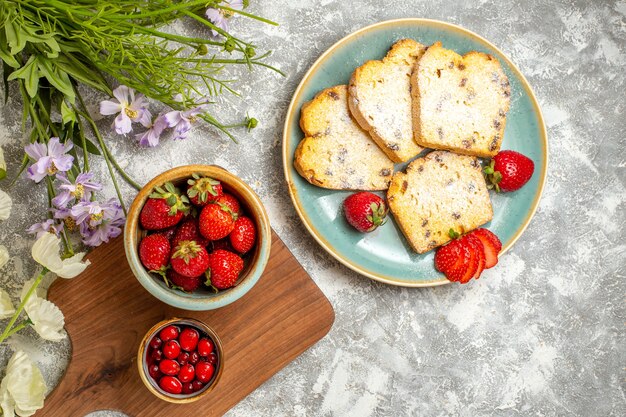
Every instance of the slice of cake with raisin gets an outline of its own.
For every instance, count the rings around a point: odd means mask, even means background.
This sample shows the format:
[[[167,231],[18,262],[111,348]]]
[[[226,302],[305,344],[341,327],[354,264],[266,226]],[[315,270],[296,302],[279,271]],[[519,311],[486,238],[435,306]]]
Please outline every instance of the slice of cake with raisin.
[[[395,162],[405,162],[420,153],[422,149],[415,141],[413,137],[411,106],[410,78],[415,64],[424,53],[427,47],[411,39],[402,39],[394,44],[383,60],[369,61],[354,71],[349,84],[349,102],[351,113],[362,128],[368,131],[380,148]]]
[[[458,153],[483,157],[490,157],[498,154],[503,138],[506,121],[506,115],[509,109],[511,92],[509,81],[497,59],[485,53],[473,51],[461,56],[454,51],[443,48],[440,41],[429,47],[418,62],[411,77],[413,104],[413,126],[417,143],[427,148],[451,150]]]
[[[433,151],[424,157],[418,158],[407,167],[406,173],[398,172],[393,176],[387,195],[388,205],[396,221],[410,245],[417,253],[424,253],[450,241],[449,231],[452,227],[455,232],[463,234],[479,227],[493,218],[493,212],[490,198],[478,158],[444,151]]]
[[[303,105],[301,112],[300,125],[306,136],[299,144],[295,152],[294,165],[299,174],[312,184],[324,188],[346,190],[387,190],[394,170],[394,164],[376,145],[366,131],[360,128],[350,114],[348,107],[348,89],[346,85],[339,85],[324,90],[317,94],[313,100]]]

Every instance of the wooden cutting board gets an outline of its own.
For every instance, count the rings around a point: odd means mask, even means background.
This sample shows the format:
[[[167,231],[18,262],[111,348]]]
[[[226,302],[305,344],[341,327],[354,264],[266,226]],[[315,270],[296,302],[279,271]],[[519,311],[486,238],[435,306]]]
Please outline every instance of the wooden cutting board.
[[[265,272],[253,289],[236,302],[217,310],[206,312],[190,312],[171,307],[157,300],[142,287],[130,271],[124,253],[123,240],[119,238],[94,250],[88,257],[92,263],[82,275],[72,280],[56,279],[49,291],[49,299],[58,305],[65,315],[67,331],[72,343],[72,356],[66,372],[57,388],[46,398],[44,407],[35,416],[58,417],[80,417],[97,410],[117,410],[134,417],[149,416],[189,417],[222,415],[273,375],[328,333],[334,320],[334,311],[326,298],[278,237],[273,233],[271,256]],[[225,363],[222,377],[213,391],[194,403],[182,405],[169,404],[153,396],[143,384],[137,370],[136,357],[138,346],[145,333],[160,320],[171,317],[192,317],[204,321],[217,332],[223,343]]]

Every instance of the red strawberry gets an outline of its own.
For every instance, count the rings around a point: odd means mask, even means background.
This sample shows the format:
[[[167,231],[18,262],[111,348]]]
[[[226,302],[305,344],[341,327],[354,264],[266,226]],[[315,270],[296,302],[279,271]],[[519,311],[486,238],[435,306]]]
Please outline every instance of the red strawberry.
[[[182,241],[189,240],[195,241],[201,246],[205,247],[209,244],[209,240],[201,236],[198,230],[197,219],[189,219],[182,222],[178,227],[172,240],[171,244],[172,248],[178,246],[178,243]]]
[[[448,267],[447,271],[444,272],[446,276],[450,281],[459,282],[463,279],[470,264],[471,258],[471,252],[469,246],[460,240],[457,240],[457,244],[460,250],[460,254],[454,264]],[[451,243],[443,247],[449,246]]]
[[[231,213],[218,204],[209,204],[203,208],[199,218],[199,229],[201,234],[208,239],[213,240],[219,240],[229,235],[234,227],[234,221]]]
[[[167,271],[167,277],[172,284],[182,288],[182,290],[188,292],[192,292],[199,288],[202,283],[201,279],[202,275],[195,277],[188,277],[180,274],[171,269]]]
[[[182,241],[174,248],[170,262],[173,269],[180,274],[189,277],[197,277],[203,274],[209,267],[209,262],[208,253],[205,248],[201,246],[194,241]]]
[[[155,192],[152,193],[144,205],[140,214],[140,222],[143,228],[147,230],[156,230],[168,228],[178,223],[189,209],[187,197],[183,195],[169,182],[164,185],[165,189],[161,187],[156,187]]]
[[[210,273],[207,274],[211,285],[219,290],[231,288],[235,283],[243,269],[244,264],[242,258],[235,254],[226,250],[218,249],[209,256],[209,265]]]
[[[386,205],[383,199],[373,193],[367,192],[359,192],[347,197],[343,204],[345,216],[348,222],[360,232],[370,232],[374,230],[379,226],[385,223],[386,219],[387,209]]]
[[[534,162],[523,154],[510,150],[505,150],[498,153],[492,160],[489,166],[485,167],[484,171],[487,175],[492,188],[495,187],[496,191],[514,191],[519,189],[529,181],[533,174],[534,170]]]
[[[169,240],[171,241],[173,238],[176,232],[176,227],[173,226],[166,229],[161,230],[155,234],[159,234],[164,236]]]
[[[435,265],[436,269],[446,274],[450,271],[456,266],[457,266],[457,262],[461,256],[462,250],[460,243],[458,239],[455,239],[446,245],[439,248],[435,255]]]
[[[204,206],[207,204],[214,202],[221,196],[223,192],[221,183],[214,179],[207,177],[201,177],[197,174],[193,173],[192,178],[187,181],[188,186],[187,191],[187,195],[189,196],[191,203],[197,206]]]
[[[466,246],[470,253],[470,259],[465,271],[461,278],[460,283],[464,284],[470,281],[474,276],[478,270],[479,266],[480,253],[483,251],[482,247],[477,244],[476,240],[472,239],[467,235],[461,238],[461,244]]]
[[[235,221],[233,230],[229,236],[232,247],[238,252],[242,254],[246,253],[254,246],[256,239],[256,228],[254,223],[249,217],[240,217]]]
[[[476,271],[471,278],[478,279],[485,268],[486,260],[485,252],[484,247],[481,240],[476,237],[472,232],[465,237],[469,240],[471,240],[475,248],[477,259],[478,259],[478,263]]]
[[[148,270],[163,274],[167,268],[170,252],[170,242],[166,237],[160,234],[154,234],[144,237],[141,241],[139,247],[139,256],[142,263]]]
[[[502,248],[502,244],[497,236],[487,229],[482,228],[474,231],[471,233],[474,235],[479,239],[480,239],[484,247],[485,257],[485,268],[488,269],[494,267],[498,262],[498,255]]]
[[[238,200],[232,195],[227,193],[222,194],[216,201],[216,203],[223,205],[227,207],[231,210],[234,220],[237,220],[241,212],[240,204]]]

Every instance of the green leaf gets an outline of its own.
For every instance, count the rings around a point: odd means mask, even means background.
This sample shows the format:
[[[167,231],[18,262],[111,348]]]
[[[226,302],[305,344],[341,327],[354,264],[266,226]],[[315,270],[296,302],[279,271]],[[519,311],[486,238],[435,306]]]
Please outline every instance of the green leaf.
[[[4,99],[5,105],[8,101],[9,95],[9,86],[8,77],[11,70],[11,69],[7,63],[3,61],[3,75],[4,95],[5,101]]]
[[[93,142],[86,138],[84,138],[85,144],[85,148],[83,148],[82,140],[83,140],[82,136],[84,133],[80,129],[79,125],[77,123],[74,127],[74,133],[72,136],[72,140],[74,144],[91,154],[100,156],[101,154],[99,149]]]
[[[25,87],[30,98],[34,97],[37,94],[39,82],[40,74],[38,70],[37,60],[38,60],[35,56],[31,56],[25,65],[13,72],[8,76],[7,80],[13,80],[19,78],[24,79]]]
[[[38,66],[41,73],[50,83],[53,86],[62,93],[63,93],[68,101],[73,105],[75,98],[75,93],[70,80],[66,72],[58,69],[51,61],[39,55],[38,60]]]
[[[26,39],[21,29],[15,20],[10,22],[7,21],[5,24],[5,31],[8,45],[11,49],[10,53],[14,56],[24,49],[26,43]]]
[[[455,239],[459,237],[461,235],[452,228],[450,228],[448,233],[451,239]]]
[[[64,125],[70,122],[75,122],[77,121],[76,114],[73,109],[68,106],[65,100],[61,100],[60,108],[60,112],[62,117],[62,124]]]
[[[4,63],[4,64],[16,69],[20,67],[19,63],[14,56],[10,52],[7,46],[8,46],[7,40],[6,38],[5,31],[0,30],[0,58]],[[8,74],[5,70],[5,74],[9,75]]]

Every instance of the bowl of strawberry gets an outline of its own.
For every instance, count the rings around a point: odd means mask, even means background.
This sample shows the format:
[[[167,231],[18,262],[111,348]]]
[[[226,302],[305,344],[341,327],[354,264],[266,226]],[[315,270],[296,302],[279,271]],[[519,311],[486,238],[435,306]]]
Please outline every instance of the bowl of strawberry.
[[[271,239],[269,220],[261,201],[251,188],[236,176],[219,167],[200,165],[177,167],[161,174],[151,181],[140,191],[129,209],[124,236],[125,251],[132,271],[144,288],[160,300],[172,306],[188,310],[209,310],[221,307],[236,301],[252,288],[261,276],[269,258]]]
[[[212,390],[220,378],[223,366],[223,354],[221,342],[216,333],[206,324],[198,320],[173,318],[156,324],[145,335],[139,347],[137,361],[140,375],[147,388],[156,396],[166,401],[174,403],[187,403],[195,401]]]

